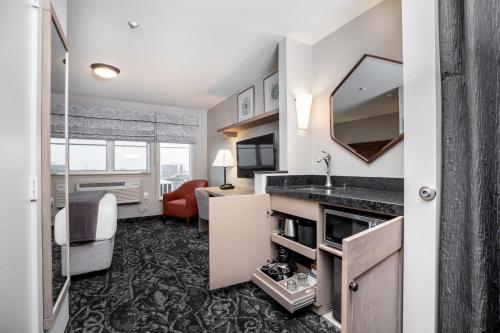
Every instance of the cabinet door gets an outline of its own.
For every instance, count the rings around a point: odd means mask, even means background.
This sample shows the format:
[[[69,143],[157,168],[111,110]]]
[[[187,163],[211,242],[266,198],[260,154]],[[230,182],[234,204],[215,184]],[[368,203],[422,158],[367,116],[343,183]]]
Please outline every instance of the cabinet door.
[[[209,264],[210,290],[250,281],[256,268],[266,263],[271,250],[270,229],[269,220],[267,215],[270,210],[270,198],[268,194],[259,194],[255,195],[247,195],[212,197],[209,200]]]
[[[398,217],[373,228],[343,240],[342,253],[342,333],[392,333],[401,332],[402,304],[402,257],[403,217]]]

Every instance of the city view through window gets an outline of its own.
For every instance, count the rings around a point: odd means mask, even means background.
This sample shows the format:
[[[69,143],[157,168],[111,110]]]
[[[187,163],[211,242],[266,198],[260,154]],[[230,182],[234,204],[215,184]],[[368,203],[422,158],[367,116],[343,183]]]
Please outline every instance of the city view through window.
[[[165,193],[173,191],[179,187],[183,183],[190,179],[191,175],[190,154],[190,144],[160,143],[160,197]]]

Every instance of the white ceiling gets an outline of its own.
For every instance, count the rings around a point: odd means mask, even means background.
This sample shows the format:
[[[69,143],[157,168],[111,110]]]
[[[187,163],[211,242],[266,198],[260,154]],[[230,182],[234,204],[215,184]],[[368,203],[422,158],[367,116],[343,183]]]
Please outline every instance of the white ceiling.
[[[146,0],[69,0],[68,33],[70,48],[70,94],[149,103],[202,108],[207,109],[236,92],[277,66],[277,43],[284,35],[311,45],[383,0]],[[90,63],[103,62],[119,67],[122,72],[116,79],[109,81],[97,81],[90,72]],[[132,19],[141,24],[137,30],[131,30],[126,23]]]

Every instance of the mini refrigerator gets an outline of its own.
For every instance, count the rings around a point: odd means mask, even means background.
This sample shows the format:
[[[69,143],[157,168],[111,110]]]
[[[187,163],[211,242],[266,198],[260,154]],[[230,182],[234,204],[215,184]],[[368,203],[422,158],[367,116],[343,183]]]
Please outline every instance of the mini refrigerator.
[[[333,257],[333,306],[332,310],[333,312],[333,316],[340,324],[341,320],[341,305],[342,273],[342,258],[335,255]]]

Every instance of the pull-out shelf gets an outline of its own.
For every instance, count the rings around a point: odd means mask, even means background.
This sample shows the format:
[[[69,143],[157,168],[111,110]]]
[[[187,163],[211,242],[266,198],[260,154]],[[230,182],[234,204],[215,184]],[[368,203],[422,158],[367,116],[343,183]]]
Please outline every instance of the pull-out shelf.
[[[256,271],[253,275],[252,281],[286,309],[292,313],[297,310],[312,304],[316,301],[316,285],[293,292],[289,291],[278,282],[272,279],[260,270],[258,267]]]
[[[271,240],[275,243],[279,244],[291,250],[309,258],[313,260],[316,260],[316,249],[311,248],[307,246],[303,245],[298,242],[291,240],[288,239],[280,235],[278,231],[274,231],[271,235]]]

